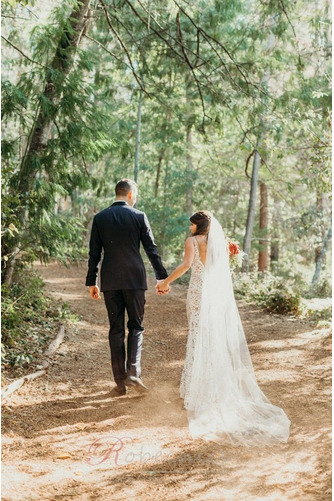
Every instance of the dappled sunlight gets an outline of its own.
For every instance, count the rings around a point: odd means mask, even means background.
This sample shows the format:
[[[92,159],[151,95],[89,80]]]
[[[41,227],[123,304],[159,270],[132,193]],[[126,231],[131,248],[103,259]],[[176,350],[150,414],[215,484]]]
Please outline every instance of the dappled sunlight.
[[[290,341],[286,342],[286,340],[282,339],[273,339],[269,340],[264,340],[257,342],[252,342],[251,344],[254,348],[254,346],[258,346],[264,349],[265,352],[268,348],[273,348],[273,349],[278,351],[283,348],[286,349],[286,347],[295,346],[300,346],[304,344],[302,341],[296,340],[294,339]]]
[[[332,299],[333,298],[330,297],[326,298],[321,298],[303,299],[302,302],[308,309],[313,310],[321,311],[332,307]]]
[[[50,278],[46,280],[45,281],[46,284],[57,284],[69,286],[70,284],[74,284],[77,285],[77,280],[74,276],[74,278],[67,277],[66,275],[62,277],[56,277]]]
[[[317,329],[301,333],[297,335],[297,337],[302,338],[310,339],[311,338],[316,339],[314,338],[321,339],[328,337],[331,333],[331,328],[325,328],[323,329]]]
[[[315,329],[306,323],[293,322],[281,316],[272,316],[244,305],[242,315],[250,320],[245,328],[256,375],[261,389],[272,403],[283,408],[291,421],[291,433],[287,444],[280,444],[271,448],[235,447],[190,439],[187,416],[179,393],[180,378],[184,360],[187,337],[187,324],[184,300],[186,289],[179,287],[175,296],[161,298],[148,291],[143,350],[143,378],[150,391],[144,397],[132,389],[120,398],[110,396],[110,391],[114,386],[110,366],[107,317],[103,302],[91,301],[76,270],[69,272],[70,289],[65,288],[69,304],[82,317],[67,329],[65,341],[53,358],[47,375],[20,389],[3,409],[4,434],[3,447],[3,467],[8,483],[3,494],[24,490],[28,482],[31,498],[45,499],[45,485],[48,485],[49,500],[58,495],[80,499],[137,499],[141,501],[161,499],[173,501],[179,499],[249,501],[275,500],[314,501],[320,485],[329,486],[328,463],[331,425],[330,418],[330,339],[328,330]],[[48,286],[56,288],[63,286],[61,281]],[[62,296],[62,289],[52,291]]]
[[[173,368],[182,369],[184,364],[184,360],[182,359],[178,360],[170,361],[166,362],[162,362],[160,365],[172,370]]]
[[[58,299],[64,301],[82,301],[82,297],[80,294],[76,294],[70,293],[60,292],[62,293],[52,293],[52,296],[56,299]]]
[[[295,374],[294,370],[280,370],[276,369],[271,371],[272,370],[264,369],[266,370],[256,369],[256,376],[259,382],[261,381],[261,384],[268,382],[280,381],[291,382],[295,383],[296,382],[302,380],[302,377]]]

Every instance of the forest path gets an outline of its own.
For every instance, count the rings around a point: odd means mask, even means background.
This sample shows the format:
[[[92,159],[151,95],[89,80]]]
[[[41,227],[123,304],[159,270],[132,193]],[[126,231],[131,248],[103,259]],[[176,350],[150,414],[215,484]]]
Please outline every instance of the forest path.
[[[46,282],[48,293],[68,303],[81,320],[71,326],[46,375],[26,384],[11,397],[9,407],[4,405],[2,413],[3,427],[3,477],[2,501],[93,500],[185,500],[278,501],[289,500],[318,501],[331,499],[330,480],[331,382],[331,343],[328,329],[316,329],[306,321],[265,313],[254,307],[239,302],[240,310],[258,382],[271,402],[283,408],[292,422],[289,442],[270,449],[253,449],[219,445],[191,439],[188,433],[187,416],[178,392],[187,339],[187,324],[185,306],[186,288],[175,284],[170,294],[162,297],[155,294],[152,280],[146,299],[144,346],[142,358],[143,379],[150,389],[149,395],[140,396],[133,390],[123,397],[110,397],[110,391],[114,385],[112,381],[107,337],[108,327],[104,302],[91,300],[84,285],[86,265],[73,266],[68,269],[53,263],[47,267],[38,267]]]

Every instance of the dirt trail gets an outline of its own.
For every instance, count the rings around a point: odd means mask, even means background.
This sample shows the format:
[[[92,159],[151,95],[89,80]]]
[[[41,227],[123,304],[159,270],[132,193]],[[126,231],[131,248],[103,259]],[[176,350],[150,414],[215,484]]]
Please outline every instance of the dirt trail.
[[[107,340],[108,327],[104,303],[91,300],[83,284],[86,271],[85,264],[67,269],[55,264],[38,268],[46,280],[48,293],[70,304],[72,311],[80,315],[82,319],[71,327],[46,376],[25,385],[12,396],[9,406],[4,406],[2,412],[3,430],[3,478],[2,501],[93,500],[169,500],[298,501],[330,500],[331,362],[331,344],[328,329],[319,330],[306,322],[277,315],[270,315],[248,305],[239,304],[257,378],[262,389],[272,402],[284,408],[292,423],[290,441],[272,449],[250,450],[191,440],[188,432],[187,419],[178,390],[187,337],[187,325],[185,309],[186,288],[176,285],[168,296],[155,296],[151,281],[146,303],[144,345],[142,361],[143,379],[150,389],[149,395],[143,397],[132,391],[123,397],[111,398],[112,381]]]

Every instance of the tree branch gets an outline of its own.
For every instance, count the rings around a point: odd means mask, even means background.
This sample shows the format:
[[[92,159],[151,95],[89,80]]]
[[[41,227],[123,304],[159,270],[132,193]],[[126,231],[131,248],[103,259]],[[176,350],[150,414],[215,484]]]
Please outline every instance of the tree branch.
[[[30,62],[34,64],[36,64],[44,68],[48,69],[50,68],[37,61],[33,60],[19,49],[18,47],[13,44],[6,38],[2,35],[1,36],[1,37],[4,41],[18,52],[26,59]]]
[[[164,41],[164,42],[178,57],[179,58],[183,59],[181,54],[177,52],[171,44],[153,27],[152,27],[151,23],[146,23],[145,19],[144,19],[134,7],[129,0],[125,0],[125,1],[129,6],[136,16],[141,20],[143,24],[148,26],[148,28],[154,32],[160,39]],[[140,0],[137,1],[141,4]],[[166,31],[161,28],[164,32]]]
[[[113,57],[119,62],[126,66],[127,68],[131,69],[131,67],[124,61],[117,56],[106,47],[102,43],[91,37],[86,34],[84,36],[96,44]]]
[[[141,90],[149,97],[151,97],[150,96],[143,86],[141,81],[138,76],[134,68],[131,57],[127,48],[118,33],[113,26],[110,20],[107,8],[103,0],[99,0],[103,8],[107,22],[108,25],[116,37],[124,51],[127,57],[133,74]]]
[[[198,29],[202,35],[206,40],[210,39],[220,46],[224,52],[225,52],[241,74],[247,83],[248,82],[247,78],[244,73],[240,70],[238,63],[236,62],[231,54],[225,46],[215,38],[210,35],[194,22],[191,16],[189,16],[185,10],[180,6],[176,0],[172,0],[175,4],[180,10],[189,20],[194,27],[195,27],[197,31]]]
[[[279,0],[280,3],[282,7],[282,9],[284,13],[291,28],[295,38],[297,51],[298,53],[298,60],[300,65],[302,64],[301,61],[301,54],[300,54],[298,41],[294,26],[293,25],[289,17],[285,6],[283,0]]]
[[[247,159],[246,161],[245,170],[245,174],[248,179],[252,179],[251,178],[248,173],[248,167],[251,157],[255,154],[256,150],[254,149],[250,154]]]

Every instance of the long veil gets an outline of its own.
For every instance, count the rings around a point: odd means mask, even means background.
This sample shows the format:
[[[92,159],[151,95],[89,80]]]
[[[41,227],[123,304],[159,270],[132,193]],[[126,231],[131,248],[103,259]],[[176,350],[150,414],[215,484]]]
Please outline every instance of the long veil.
[[[219,443],[227,442],[236,445],[267,445],[288,441],[290,422],[282,408],[271,404],[259,387],[257,383],[244,332],[235,300],[229,262],[228,245],[221,224],[212,216],[208,239],[207,254],[204,274],[199,324],[199,331],[195,348],[189,392],[188,418],[191,437],[215,441]]]

